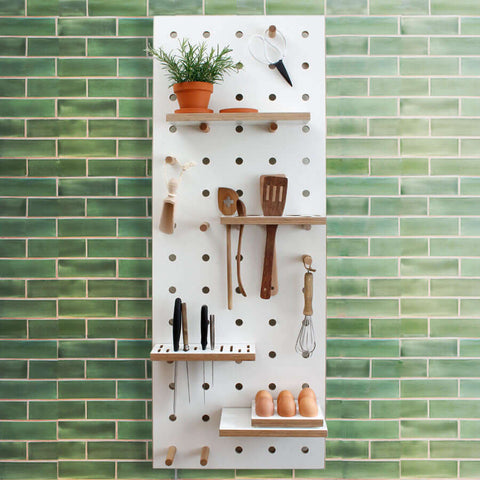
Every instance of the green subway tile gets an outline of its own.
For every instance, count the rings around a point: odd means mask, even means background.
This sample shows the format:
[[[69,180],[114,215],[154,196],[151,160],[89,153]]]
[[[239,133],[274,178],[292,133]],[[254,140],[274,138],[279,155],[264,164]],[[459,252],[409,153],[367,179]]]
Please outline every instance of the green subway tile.
[[[292,470],[243,470],[209,469],[179,469],[178,472],[182,479],[199,479],[197,480],[206,479],[210,480],[219,479],[248,478],[248,475],[259,479],[267,476],[270,478],[292,478]],[[159,477],[148,477],[151,478],[161,478]],[[241,473],[245,477],[240,477]],[[163,478],[171,478],[169,477],[160,477]]]
[[[368,37],[342,36],[340,37],[326,37],[326,49],[327,55],[364,55],[368,54]]]
[[[440,418],[480,418],[480,406],[477,400],[430,400],[430,416]]]
[[[326,453],[327,457],[331,459],[336,458],[361,458],[368,459],[368,443],[361,441],[328,440],[326,444]]]
[[[370,54],[375,55],[427,55],[428,51],[428,47],[427,38],[417,37],[372,37],[370,40]]]
[[[400,234],[406,236],[438,235],[454,235],[458,234],[458,221],[450,218],[406,218],[400,220]]]
[[[372,337],[388,337],[392,336],[401,337],[425,337],[428,333],[428,323],[426,319],[400,318],[402,319],[372,319]]]
[[[370,94],[377,96],[390,96],[394,95],[409,96],[419,96],[428,95],[428,80],[421,78],[401,78],[398,77],[394,78],[370,78]]]
[[[109,439],[115,437],[115,423],[112,421],[89,421],[84,420],[80,421],[59,421],[58,428],[59,432],[58,435],[60,439],[81,439],[85,438],[92,439],[96,438],[99,439]]]
[[[329,156],[349,156],[364,155],[375,156],[396,155],[398,149],[397,144],[397,140],[391,139],[378,139],[362,138],[358,139],[327,139],[327,151]]]
[[[424,296],[428,296],[428,280],[418,279],[372,279],[370,282],[370,295],[377,297],[381,297],[385,296],[387,297],[396,296],[394,297]]]
[[[480,364],[480,360],[454,359],[456,360],[438,359],[430,359],[430,368],[429,372],[431,377],[476,377],[476,371]],[[474,355],[478,355],[478,347],[473,353]],[[461,352],[462,355],[467,355],[471,352]]]
[[[0,439],[5,440],[51,440],[56,438],[56,422],[0,422]]]
[[[116,339],[121,338],[145,338],[146,332],[146,328],[145,321],[136,319],[132,320],[118,320],[114,319],[102,320],[92,320],[89,320],[88,338],[111,338],[114,336]]]
[[[147,282],[143,280],[90,280],[88,286],[88,296],[93,298],[94,297],[147,297]]]
[[[327,328],[328,336],[335,337],[365,337],[369,335],[369,324],[368,319],[336,319],[332,318],[327,320]]]
[[[33,298],[70,297],[83,297],[86,293],[86,282],[82,280],[27,280],[27,293],[28,297]]]
[[[121,238],[122,236],[126,237],[130,236],[141,237],[151,237],[152,225],[151,219],[118,219],[118,234]]]
[[[398,356],[399,352],[399,342],[395,339],[360,339],[356,340],[350,339],[329,339],[327,342],[328,357],[369,357]]]
[[[371,443],[371,455],[372,459],[387,459],[410,458],[428,458],[428,441],[391,441],[387,442],[383,441],[375,441]]]
[[[46,460],[69,459],[85,459],[85,442],[33,442],[29,444],[29,460]]]
[[[97,300],[79,299],[77,300],[59,300],[58,305],[59,315],[66,317],[110,317],[115,315],[115,300]]]
[[[28,56],[53,56],[57,57],[70,56],[85,56],[85,41],[81,38],[29,38],[28,43]]]
[[[450,96],[454,95],[463,96],[475,96],[480,86],[480,81],[476,78],[436,78],[431,80],[432,95],[437,96]]]
[[[87,418],[92,419],[145,419],[145,402],[139,401],[87,401]]]
[[[327,100],[327,116],[392,116],[397,115],[397,101],[393,99],[359,98],[331,98]]]
[[[460,380],[460,396],[470,398],[477,398],[480,391],[480,383],[477,379],[472,380],[468,379],[466,380]],[[478,437],[478,426],[476,432],[475,438]],[[462,430],[462,437],[465,437],[465,435]]]
[[[22,159],[16,159],[0,158],[0,176],[25,176],[26,172],[26,160]]]
[[[477,156],[478,152],[478,149],[480,145],[480,141],[475,140],[471,139],[462,139],[461,142],[461,147],[462,155],[467,156]]]
[[[81,179],[60,179],[59,181],[58,192],[60,196],[111,196],[115,195],[115,179],[111,178],[83,178]]]
[[[327,179],[327,189],[328,195],[343,195],[347,194],[352,195],[393,195],[398,194],[398,179],[389,177],[366,177],[357,178],[355,177],[331,177]]]
[[[85,256],[85,240],[81,239],[66,240],[54,239],[50,239],[46,240],[42,239],[30,239],[28,245],[28,257],[81,257]]]
[[[31,116],[38,117],[45,117],[54,116],[55,107],[53,99],[0,99],[0,114],[5,117],[27,117]]]
[[[0,3],[0,15],[4,16],[13,15],[25,15],[25,2],[22,0],[2,0]]]
[[[147,216],[145,199],[138,198],[134,199],[123,199],[114,198],[110,199],[87,199],[87,216],[108,217],[112,217],[120,216],[124,217],[133,216]]]
[[[53,480],[57,479],[57,466],[55,462],[0,462],[0,470],[2,473],[2,480],[17,480],[21,479],[36,480]]]
[[[461,191],[462,195],[479,195],[478,188],[480,184],[480,183],[478,178],[462,178],[461,181]]]
[[[386,34],[397,34],[397,18],[392,16],[392,17],[357,16],[342,16],[338,17],[326,17],[326,35],[357,34],[377,35]]]
[[[461,21],[461,31],[462,35],[474,35],[478,33],[480,29],[480,19],[477,17],[466,17],[460,19]]]
[[[151,340],[119,340],[117,348],[117,356],[120,358],[140,358],[144,359],[149,357],[149,353],[151,349]]]
[[[309,0],[301,0],[293,3],[287,0],[269,0],[266,3],[266,13],[270,15],[303,14],[303,15],[314,14],[324,14],[324,0],[317,0],[313,1]]]
[[[426,418],[428,415],[428,400],[372,400],[371,413],[372,418]]]
[[[89,82],[89,97],[147,97],[146,81],[143,79],[91,79]]]
[[[138,259],[134,260],[126,259],[119,259],[119,277],[132,277],[136,278],[143,277],[150,278],[152,274],[152,267],[150,259]]]
[[[398,301],[394,300],[372,299],[332,299],[328,301],[328,314],[331,316],[343,316],[356,317],[360,315],[365,316],[379,317],[380,316],[393,316],[398,315]]]
[[[153,36],[153,18],[118,18],[118,36]]]
[[[72,140],[58,140],[58,150],[60,156],[71,157],[98,157],[115,155],[116,147],[115,140],[97,140],[87,139],[83,140],[76,139]]]
[[[457,356],[457,340],[450,340],[424,339],[420,340],[408,339],[403,339],[401,343],[401,356],[414,356],[419,357],[442,356]]]
[[[365,239],[334,238],[329,238],[327,241],[327,251],[329,257],[343,256],[366,256],[368,251],[368,241]]]
[[[24,56],[26,51],[26,42],[25,38],[8,37],[0,38],[0,47],[4,56]]]
[[[327,400],[327,418],[348,418],[353,419],[368,418],[369,416],[368,410],[369,410],[367,401],[333,400]]]
[[[327,359],[327,377],[369,377],[370,373],[370,360],[346,359]]]
[[[383,397],[398,398],[399,394],[398,384],[398,380],[383,380],[361,379],[327,379],[327,397],[360,398],[374,398]]]
[[[0,199],[0,211],[2,212],[2,216],[6,217],[9,216],[26,216],[26,200],[19,198],[6,198],[4,199]]]
[[[31,75],[42,76],[51,76],[55,74],[55,60],[52,58],[4,58],[0,60],[0,66],[2,73],[6,76],[27,76]],[[22,100],[17,99],[15,100],[4,100],[0,101],[0,110],[4,116],[21,116],[21,114],[15,115],[16,107],[26,109],[27,113],[24,115],[49,116],[53,116],[54,114],[50,106],[42,107],[42,102],[48,102],[41,100],[29,100],[29,104],[22,104]],[[48,115],[41,115],[42,112],[48,112]],[[51,102],[52,101],[48,101],[49,106]]]
[[[458,34],[458,17],[427,17],[400,17],[400,30],[402,34],[411,35],[439,35]]]
[[[152,185],[151,178],[130,178],[128,179],[118,179],[118,196],[152,196]]]
[[[462,279],[431,279],[431,295],[434,296],[478,296],[478,290],[480,286],[480,280]]]
[[[400,58],[400,75],[412,75],[416,76],[421,75],[457,75],[459,72],[458,59],[454,58],[431,57],[411,58],[403,57],[405,58]]]
[[[348,478],[358,478],[379,479],[387,477],[392,478],[399,478],[399,464],[398,460],[394,462],[383,462],[347,461],[344,460],[340,461],[327,461],[325,470],[295,470],[295,478],[340,478],[345,475]]]
[[[327,286],[327,295],[330,297],[336,297],[359,296],[367,296],[368,288],[368,284],[367,280],[348,279],[329,279]]]
[[[464,176],[473,175],[475,176],[480,175],[480,163],[478,159],[431,159],[431,175],[459,175]],[[466,183],[464,187],[468,187],[468,183],[469,179],[465,179]],[[469,195],[474,193],[468,192],[468,188],[466,188]]]
[[[6,460],[26,460],[26,442],[2,442],[0,445],[0,458]]]
[[[478,472],[480,467],[480,462],[472,461],[460,461],[460,477],[463,478],[475,478],[478,476]]]
[[[377,159],[372,158],[370,162],[372,175],[422,175],[428,174],[428,160],[425,158],[384,159],[381,158]]]
[[[390,421],[380,420],[367,421],[363,420],[359,421],[353,420],[329,420],[328,424],[329,430],[329,438],[362,438],[366,439],[375,438],[382,438],[389,439],[398,438],[398,421]]]
[[[428,243],[427,239],[417,238],[372,238],[370,241],[371,256],[423,256],[428,254]]]
[[[460,340],[460,356],[478,356],[480,349],[480,343],[475,340]]]
[[[433,119],[431,127],[432,135],[435,136],[474,136],[478,130],[480,124],[480,120],[462,119]]]
[[[478,313],[480,305],[480,301],[475,299],[469,299],[465,300],[460,300],[460,311],[462,316],[466,316],[475,317]],[[475,274],[478,274],[478,269],[477,269]]]
[[[138,421],[126,421],[118,423],[118,439],[150,439],[152,436],[152,422]]]
[[[432,55],[473,55],[480,50],[480,43],[478,38],[474,37],[464,37],[460,38],[448,37],[433,37],[430,41],[430,50]]]
[[[477,337],[480,325],[480,320],[476,319],[430,319],[430,335],[433,337]]]
[[[34,157],[55,156],[55,140],[34,140],[30,139],[26,140],[0,140],[0,150],[4,155],[13,156],[25,156]]]
[[[327,276],[388,276],[398,276],[398,259],[372,259],[342,258],[337,259],[329,259],[327,266]]]
[[[147,120],[91,120],[89,123],[89,137],[147,137]]]
[[[87,40],[88,55],[98,57],[112,56],[116,57],[121,56],[145,56],[145,39],[141,38],[92,38]]]
[[[61,117],[77,117],[116,116],[116,100],[107,100],[101,99],[93,100],[71,99],[66,99],[64,100],[58,100],[58,115]]]
[[[450,14],[459,15],[476,15],[480,14],[480,7],[477,3],[470,0],[457,0],[453,6],[448,0],[431,0],[431,13],[435,15],[446,15]]]
[[[420,478],[424,479],[431,478],[439,479],[440,478],[457,478],[457,461],[447,461],[425,460],[402,460],[401,465],[401,476],[407,478],[413,478],[415,479]]]
[[[360,175],[368,173],[368,159],[358,159],[336,158],[327,158],[327,175],[342,175],[346,174],[355,175]]]
[[[370,0],[370,14],[377,15],[390,15],[394,14],[403,15],[414,15],[429,14],[429,4],[428,0]]]
[[[57,349],[55,341],[35,341],[13,340],[0,340],[0,344],[2,348],[2,357],[7,358],[57,358]],[[32,302],[36,304],[41,302]]]
[[[478,439],[478,429],[480,425],[480,422],[479,422],[475,420],[468,420],[466,421],[460,421],[460,437],[463,438],[469,438]]]
[[[145,459],[146,455],[145,442],[120,442],[116,441],[114,442],[88,442],[87,452],[88,458],[93,460],[97,459],[97,460],[106,458],[113,459]]]
[[[401,313],[408,316],[452,316],[456,314],[458,310],[457,300],[453,299],[400,299]]]
[[[63,79],[53,78],[43,79],[29,78],[28,81],[27,92],[29,97],[56,97],[79,96],[86,96],[86,81],[82,79]]]
[[[474,117],[479,115],[478,109],[480,105],[480,101],[477,99],[470,98],[466,99],[462,99],[461,102],[461,112],[463,116],[474,116]]]
[[[102,159],[89,160],[89,176],[117,176],[115,177],[141,176],[145,175],[146,169],[146,163],[144,159],[110,159],[106,160]]]
[[[85,176],[86,170],[86,161],[83,159],[29,159],[28,163],[30,176],[70,176]]]
[[[2,277],[7,278],[23,277],[36,278],[55,277],[55,260],[0,260],[0,270],[2,273]]]
[[[118,380],[118,398],[121,399],[129,398],[132,399],[150,399],[152,394],[152,384],[151,380]]]
[[[359,14],[368,14],[368,4],[366,0],[327,0],[327,4],[326,13],[329,15],[335,15],[344,14],[348,15]]]
[[[21,381],[16,380],[14,381],[0,381],[0,398],[5,399],[27,399],[31,400],[36,399],[56,399],[56,382],[52,381],[29,381],[31,380]]]
[[[0,179],[0,190],[3,196],[17,196],[21,195],[36,196],[50,196],[56,194],[56,188],[55,179],[49,178],[43,179],[21,178],[8,178],[4,179]]]
[[[115,479],[115,462],[83,461],[60,461],[58,464],[58,479],[85,479],[95,478],[101,480]]]
[[[21,97],[25,96],[25,79],[13,79],[9,78],[7,79],[0,79],[0,97]]]
[[[118,300],[118,317],[151,317],[151,300]]]
[[[93,259],[77,260],[71,260],[66,259],[58,261],[58,275],[61,277],[114,277],[116,274],[116,261],[114,260]]]
[[[29,216],[53,216],[57,217],[64,216],[85,216],[85,203],[84,199],[66,199],[29,199],[28,205],[29,209]]]
[[[412,198],[398,197],[396,198],[371,198],[371,215],[427,215],[427,198]]]
[[[89,236],[116,236],[116,221],[113,219],[109,220],[91,219],[62,219],[58,221],[58,235],[63,237],[68,236],[76,236],[80,237]]]
[[[88,5],[88,14],[92,16],[145,16],[147,13],[146,6],[147,0],[132,0],[125,4],[117,5],[112,5],[111,2],[104,0],[89,0]]]
[[[442,259],[444,258],[436,259],[432,258],[422,259],[414,258],[416,259],[405,258],[400,259],[400,271],[402,275],[409,276],[417,276],[421,275],[436,276],[454,276],[458,275],[458,260],[454,259]]]
[[[480,442],[476,441],[432,441],[430,448],[432,458],[480,458]]]
[[[55,219],[5,219],[0,219],[0,229],[2,230],[2,234],[7,236],[43,237],[55,236]]]
[[[2,369],[0,373],[0,378],[7,379],[12,378],[12,379],[16,378],[20,379],[21,378],[27,378],[27,360],[2,360]]]
[[[119,117],[145,117],[152,118],[152,103],[151,99],[137,99],[133,100],[127,99],[119,99]]]
[[[143,59],[141,58],[133,59],[119,58],[119,76],[124,77],[151,77],[153,73],[153,62],[151,58],[147,58]]]
[[[385,119],[374,119],[370,120],[370,136],[427,136],[429,131],[428,119]]]
[[[118,155],[125,157],[150,157],[152,154],[152,140],[118,140]]]
[[[400,100],[400,112],[402,115],[415,116],[421,116],[425,115],[436,116],[454,116],[458,115],[458,99],[428,98],[423,99],[411,98],[405,98]]]
[[[478,236],[478,232],[480,231],[480,224],[478,219],[474,218],[462,218],[461,221],[461,232],[463,236]],[[464,260],[465,267],[470,271],[474,271],[468,267],[471,262],[475,262],[471,265],[475,268],[479,267],[474,260]],[[469,275],[465,271],[465,269],[462,269],[462,275]],[[475,273],[471,275],[477,275]]]
[[[15,338],[15,339],[27,337],[27,329],[26,320],[22,319],[15,319],[11,320],[0,320],[0,338]],[[3,283],[9,282],[5,280],[1,282]],[[22,283],[24,281],[18,281]]]
[[[114,35],[116,34],[116,18],[91,18],[85,17],[83,18],[58,18],[58,35],[79,36],[84,36],[93,35],[97,36]]]
[[[457,397],[457,381],[453,379],[449,380],[438,379],[424,379],[414,380],[408,379],[406,380],[402,379],[400,388],[402,397],[424,398],[439,397]]]
[[[55,18],[12,18],[4,17],[0,19],[0,30],[3,35],[25,36],[42,35],[55,35]]]
[[[91,357],[97,358],[106,357],[113,357],[115,354],[115,346],[113,341],[107,340],[64,340],[59,342],[58,353],[59,358]]]
[[[20,120],[8,119],[0,119],[0,134],[3,137],[24,137],[24,120],[18,119]]]
[[[64,59],[60,58],[57,62],[57,69],[58,75],[62,77],[93,76],[117,76],[117,65],[115,59],[101,58]]]
[[[327,136],[355,136],[366,135],[367,131],[367,119],[356,119],[332,118],[328,120],[327,127]]]
[[[78,380],[60,381],[58,383],[58,398],[62,399],[75,398],[92,398],[96,399],[101,398],[115,398],[115,381],[83,380]],[[81,423],[85,422],[76,422]]]
[[[85,0],[71,0],[67,1],[55,0],[27,0],[27,13],[31,16],[41,15],[64,16],[81,16],[86,14],[86,4]]]
[[[27,136],[32,137],[82,137],[86,136],[86,120],[27,120]]]
[[[84,378],[85,373],[84,362],[82,361],[47,360],[45,361],[30,361],[29,378],[34,379],[61,378]]]
[[[144,480],[167,479],[173,479],[174,475],[173,471],[168,469],[153,469],[151,461],[136,462],[132,461],[125,462],[117,462],[118,474],[118,479],[125,480],[134,480],[141,476]],[[222,472],[226,472],[224,469]]]
[[[12,317],[17,318],[21,317],[46,318],[54,316],[56,308],[55,301],[33,300],[0,300],[0,317]]]
[[[92,239],[88,241],[88,257],[146,257],[146,244],[145,240],[139,239]]]
[[[327,90],[327,95],[332,97],[337,96],[366,96],[368,91],[368,80],[364,78],[329,78],[326,80]]]
[[[85,338],[85,320],[81,319],[61,319],[59,320],[29,320],[29,337],[32,338],[44,339],[51,338]]]

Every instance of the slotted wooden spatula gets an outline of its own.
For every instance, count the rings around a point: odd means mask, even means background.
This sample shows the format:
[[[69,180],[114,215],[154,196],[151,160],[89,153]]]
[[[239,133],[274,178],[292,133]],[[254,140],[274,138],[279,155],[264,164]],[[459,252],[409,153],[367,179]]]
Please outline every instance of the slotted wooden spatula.
[[[261,199],[261,203],[264,216],[282,216],[286,201],[288,182],[287,177],[271,176],[265,176],[263,179],[263,194]],[[264,263],[260,297],[268,300],[271,296],[272,274],[273,260],[275,245],[276,234],[278,225],[267,225],[266,228],[267,233],[264,259]]]

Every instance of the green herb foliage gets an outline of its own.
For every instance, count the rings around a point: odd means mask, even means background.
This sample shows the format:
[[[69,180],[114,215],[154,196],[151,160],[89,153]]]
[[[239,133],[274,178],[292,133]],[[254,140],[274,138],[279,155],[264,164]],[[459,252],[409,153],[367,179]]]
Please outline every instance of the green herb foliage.
[[[167,75],[171,82],[170,86],[176,83],[189,82],[193,81],[206,82],[214,84],[223,81],[224,75],[238,70],[237,63],[235,63],[229,54],[232,50],[227,46],[220,50],[220,47],[212,48],[208,52],[206,42],[192,45],[188,40],[184,39],[180,43],[177,53],[167,52],[161,48],[156,49],[149,45],[147,52],[160,62],[165,70],[167,71]]]

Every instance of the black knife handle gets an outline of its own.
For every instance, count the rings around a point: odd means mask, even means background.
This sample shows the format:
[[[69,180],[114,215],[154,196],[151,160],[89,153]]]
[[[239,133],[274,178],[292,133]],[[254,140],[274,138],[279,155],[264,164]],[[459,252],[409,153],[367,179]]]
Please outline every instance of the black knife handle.
[[[173,318],[173,345],[174,351],[179,351],[179,345],[181,332],[182,320],[182,302],[180,298],[177,298],[175,301],[174,313]]]
[[[208,338],[208,308],[205,304],[201,308],[201,342],[202,350],[205,350],[207,346]]]

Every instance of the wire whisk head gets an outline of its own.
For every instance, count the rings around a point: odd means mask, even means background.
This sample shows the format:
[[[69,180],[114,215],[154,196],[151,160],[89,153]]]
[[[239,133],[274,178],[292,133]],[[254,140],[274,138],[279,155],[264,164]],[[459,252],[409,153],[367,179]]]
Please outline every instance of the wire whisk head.
[[[313,353],[316,347],[315,334],[313,323],[310,317],[305,317],[303,321],[302,320],[302,325],[296,342],[295,349],[297,353],[301,354],[303,358],[309,358]]]

